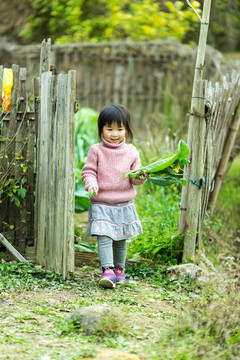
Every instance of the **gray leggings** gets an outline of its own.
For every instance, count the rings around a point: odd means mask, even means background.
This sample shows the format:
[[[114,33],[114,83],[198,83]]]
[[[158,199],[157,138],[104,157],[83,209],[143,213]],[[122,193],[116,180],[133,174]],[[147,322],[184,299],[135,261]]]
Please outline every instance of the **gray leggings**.
[[[125,267],[126,256],[127,250],[127,245],[126,240],[121,240],[115,241],[111,238],[106,236],[99,236],[97,237],[98,245],[98,251],[101,264],[102,267]]]

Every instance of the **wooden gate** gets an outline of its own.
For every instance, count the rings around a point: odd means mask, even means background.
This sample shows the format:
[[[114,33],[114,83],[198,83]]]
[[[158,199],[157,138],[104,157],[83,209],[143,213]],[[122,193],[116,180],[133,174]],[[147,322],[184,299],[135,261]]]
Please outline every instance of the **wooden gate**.
[[[63,74],[54,75],[51,71],[46,71],[41,74],[41,90],[40,95],[41,103],[41,107],[38,125],[37,166],[36,197],[35,220],[36,232],[37,262],[49,269],[63,275],[64,279],[68,277],[69,273],[74,271],[74,208],[75,176],[75,114],[74,109],[75,103],[76,81],[76,76],[75,71],[69,71],[67,75]]]

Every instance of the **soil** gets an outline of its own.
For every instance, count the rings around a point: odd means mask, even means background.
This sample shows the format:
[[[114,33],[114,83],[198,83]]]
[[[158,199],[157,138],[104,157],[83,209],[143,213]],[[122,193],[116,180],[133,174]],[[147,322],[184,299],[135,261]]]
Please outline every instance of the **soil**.
[[[185,305],[186,299],[182,298],[180,302],[175,296],[165,295],[162,288],[138,281],[131,281],[125,286],[116,287],[116,289],[102,289],[98,287],[98,279],[101,274],[99,269],[86,267],[76,269],[77,281],[76,286],[67,290],[57,286],[56,288],[16,291],[0,294],[1,311],[0,316],[1,327],[0,332],[0,359],[22,360],[39,359],[45,360],[56,359],[82,359],[97,356],[96,359],[118,359],[119,355],[122,360],[127,359],[150,359],[147,348],[150,344],[155,342],[159,334],[169,328]],[[87,336],[80,332],[70,333],[64,336],[60,335],[66,325],[66,318],[69,313],[82,306],[98,305],[96,304],[106,305],[115,308],[124,315],[124,322],[122,326],[122,333],[115,336]],[[134,358],[128,354],[135,354]]]

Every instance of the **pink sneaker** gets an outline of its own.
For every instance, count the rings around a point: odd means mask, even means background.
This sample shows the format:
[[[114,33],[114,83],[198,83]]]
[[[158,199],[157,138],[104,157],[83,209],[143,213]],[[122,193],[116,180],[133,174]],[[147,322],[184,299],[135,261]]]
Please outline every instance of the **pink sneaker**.
[[[121,283],[125,283],[127,282],[125,277],[124,270],[122,267],[118,267],[118,268],[114,270],[116,277],[116,284]]]
[[[105,268],[104,272],[99,282],[99,286],[101,286],[105,288],[114,288],[116,284],[116,276],[114,272],[108,267],[106,268]]]

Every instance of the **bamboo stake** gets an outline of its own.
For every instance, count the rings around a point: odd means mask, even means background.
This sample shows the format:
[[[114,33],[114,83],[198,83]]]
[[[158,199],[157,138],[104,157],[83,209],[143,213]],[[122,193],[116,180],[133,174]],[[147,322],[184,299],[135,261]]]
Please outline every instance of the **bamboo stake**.
[[[233,122],[230,128],[229,134],[224,145],[221,161],[218,168],[215,179],[215,183],[213,192],[210,194],[209,205],[208,205],[210,210],[213,211],[216,203],[223,179],[226,173],[227,169],[228,162],[231,154],[238,131],[240,124],[240,101],[234,115]]]
[[[205,104],[204,97],[203,74],[206,46],[209,20],[211,4],[211,0],[205,0],[204,3],[200,31],[199,41],[196,61],[194,77],[191,106],[191,113],[189,121],[188,138],[187,142],[190,148],[190,164],[186,166],[185,172],[188,182],[187,186],[183,188],[180,208],[179,231],[184,233],[184,243],[183,260],[188,260],[195,255],[196,239],[198,231],[198,222],[201,204],[201,189],[188,180],[190,179],[195,180],[197,177],[200,181],[199,186],[203,175],[204,162],[203,164],[205,130],[205,119],[204,114]]]

